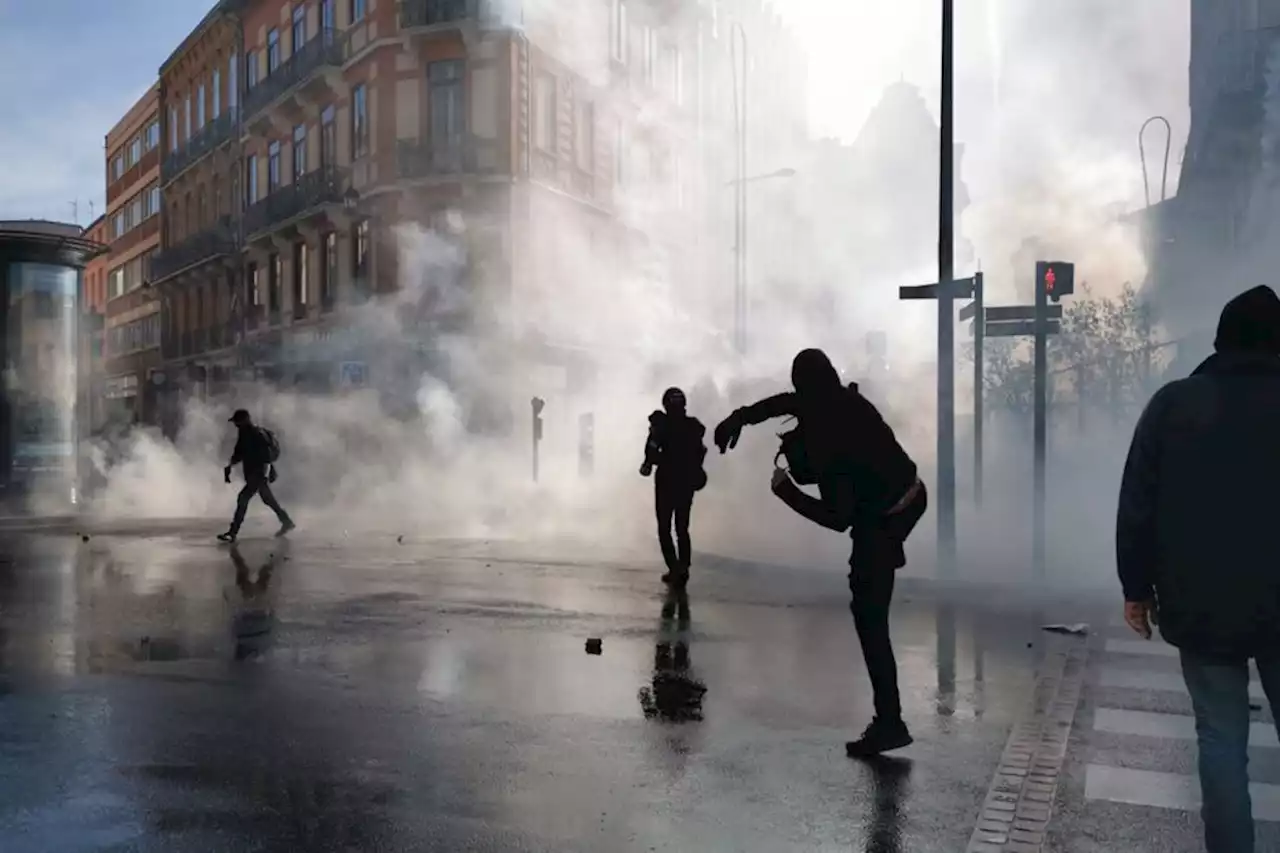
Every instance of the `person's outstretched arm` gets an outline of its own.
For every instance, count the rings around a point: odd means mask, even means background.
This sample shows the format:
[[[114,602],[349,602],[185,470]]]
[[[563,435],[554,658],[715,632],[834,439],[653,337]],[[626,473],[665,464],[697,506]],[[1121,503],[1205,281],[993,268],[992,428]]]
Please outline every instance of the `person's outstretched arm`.
[[[736,446],[742,428],[747,425],[756,425],[776,417],[796,415],[797,402],[795,392],[785,392],[761,400],[751,405],[737,409],[721,422],[715,429],[714,440],[721,453]]]

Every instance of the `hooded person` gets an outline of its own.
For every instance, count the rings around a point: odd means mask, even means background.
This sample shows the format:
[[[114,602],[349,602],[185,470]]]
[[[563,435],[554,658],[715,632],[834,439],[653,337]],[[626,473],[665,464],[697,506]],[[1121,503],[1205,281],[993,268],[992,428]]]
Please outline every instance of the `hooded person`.
[[[1232,299],[1222,311],[1212,354],[1188,376],[1165,385],[1149,401],[1136,426],[1123,473],[1116,521],[1116,555],[1126,623],[1147,640],[1158,622],[1163,640],[1176,647],[1196,719],[1206,847],[1209,852],[1247,853],[1255,848],[1248,775],[1250,658],[1256,662],[1260,680],[1272,708],[1280,708],[1280,545],[1273,531],[1280,514],[1280,318],[1280,298],[1268,287],[1258,286]]]
[[[706,449],[704,443],[705,427],[698,419],[688,415],[686,397],[681,389],[672,387],[662,394],[663,409],[652,412],[649,417],[649,427],[640,474],[647,477],[655,471],[655,508],[660,546],[668,570],[662,579],[666,584],[681,585],[687,582],[691,563],[691,543],[689,529],[694,494],[706,485],[707,479],[704,468]]]
[[[284,536],[297,527],[275,497],[271,485],[277,478],[274,463],[280,449],[272,432],[255,424],[247,410],[238,408],[228,421],[237,428],[237,438],[231,459],[224,469],[224,482],[231,483],[231,471],[238,463],[242,468],[245,483],[237,497],[236,508],[229,529],[216,537],[223,542],[234,543],[245,519],[249,503],[255,495],[260,497],[264,504],[274,512],[281,525],[276,536]]]
[[[838,532],[849,532],[852,539],[849,580],[852,614],[874,693],[875,716],[860,738],[845,745],[849,757],[864,758],[909,745],[913,741],[902,717],[895,659],[889,633],[889,613],[896,571],[906,564],[904,542],[927,509],[927,493],[918,476],[917,468],[875,406],[860,393],[857,383],[845,385],[824,351],[806,348],[794,358],[791,371],[793,389],[736,410],[716,427],[714,439],[722,454],[736,445],[743,427],[786,415],[795,417],[799,425],[782,439],[789,469],[775,467],[771,489],[788,507],[812,522]],[[816,498],[803,491],[796,483],[817,485],[820,497]]]

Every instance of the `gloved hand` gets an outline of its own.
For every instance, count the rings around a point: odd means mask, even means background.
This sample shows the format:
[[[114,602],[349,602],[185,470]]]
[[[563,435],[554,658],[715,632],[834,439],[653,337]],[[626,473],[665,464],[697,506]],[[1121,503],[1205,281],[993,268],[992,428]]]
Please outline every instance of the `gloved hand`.
[[[276,481],[278,476],[274,465],[270,465],[268,472],[268,483],[273,483]]]
[[[644,477],[649,477],[653,471],[652,465],[646,462],[641,467],[639,470],[640,475]]]
[[[738,442],[743,426],[739,413],[735,411],[717,425],[714,431],[714,441],[722,455],[728,449],[734,448]]]
[[[228,484],[231,482],[231,467],[227,465],[224,469],[224,482]]]

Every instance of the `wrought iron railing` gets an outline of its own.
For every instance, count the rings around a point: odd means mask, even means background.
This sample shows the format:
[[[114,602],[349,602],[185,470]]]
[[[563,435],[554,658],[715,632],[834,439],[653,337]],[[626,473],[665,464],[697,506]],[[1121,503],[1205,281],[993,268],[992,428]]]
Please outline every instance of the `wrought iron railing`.
[[[346,52],[345,41],[338,30],[325,29],[294,51],[292,55],[267,76],[249,89],[244,98],[245,117],[252,117],[280,97],[306,81],[319,70],[326,67],[342,67]]]
[[[444,25],[478,17],[480,10],[480,0],[399,0],[399,20],[401,29],[408,29]]]
[[[476,169],[475,148],[460,141],[444,143],[427,139],[423,140],[397,140],[397,175],[401,180],[455,174],[475,173]]]
[[[215,149],[230,138],[237,121],[238,107],[233,106],[205,126],[183,146],[177,151],[166,156],[161,163],[161,177],[163,184],[170,181],[206,154]]]
[[[154,282],[168,277],[179,271],[216,257],[233,253],[238,248],[233,222],[230,216],[223,216],[213,226],[201,231],[173,246],[158,251],[151,260],[150,280]]]
[[[257,234],[324,204],[342,203],[345,171],[333,166],[323,166],[299,177],[291,184],[281,187],[248,207],[244,215],[244,234],[249,235]]]

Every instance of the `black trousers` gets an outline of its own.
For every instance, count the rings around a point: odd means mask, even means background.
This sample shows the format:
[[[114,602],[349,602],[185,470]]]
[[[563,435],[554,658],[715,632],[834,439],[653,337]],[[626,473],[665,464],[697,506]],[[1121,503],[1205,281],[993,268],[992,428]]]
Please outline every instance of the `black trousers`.
[[[922,486],[914,499],[900,512],[855,525],[853,532],[853,548],[850,560],[849,586],[851,594],[850,608],[873,690],[875,714],[878,719],[893,721],[901,718],[901,704],[898,685],[896,663],[890,636],[889,614],[897,569],[905,565],[904,542],[927,509],[927,493]]]
[[[670,571],[677,573],[687,572],[691,563],[691,546],[689,529],[694,490],[683,484],[671,484],[659,482],[655,488],[655,506],[659,540],[665,563]]]
[[[250,501],[256,494],[260,497],[265,505],[273,511],[282,525],[291,523],[288,513],[283,509],[274,496],[265,472],[261,474],[253,473],[246,474],[246,483],[237,496],[237,503],[234,516],[229,531],[234,534],[238,532],[244,521]]]

